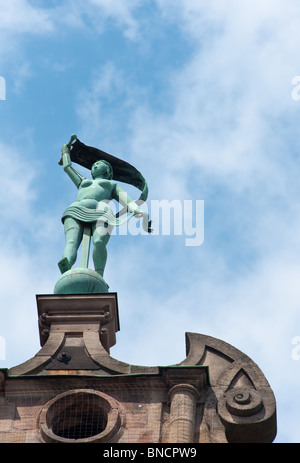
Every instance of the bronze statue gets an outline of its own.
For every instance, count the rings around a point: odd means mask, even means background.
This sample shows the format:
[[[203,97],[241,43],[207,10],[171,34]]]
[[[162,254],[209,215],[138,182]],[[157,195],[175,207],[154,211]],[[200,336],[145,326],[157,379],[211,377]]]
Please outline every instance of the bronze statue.
[[[95,271],[102,277],[104,272],[107,258],[107,251],[106,246],[108,242],[113,228],[133,216],[137,218],[143,217],[143,228],[149,232],[148,214],[141,210],[138,206],[117,183],[113,181],[114,171],[111,163],[107,159],[116,164],[119,171],[118,178],[127,170],[126,182],[136,185],[143,191],[140,198],[146,198],[148,193],[147,185],[141,174],[132,166],[99,150],[86,146],[77,139],[76,135],[73,135],[69,143],[62,146],[62,158],[59,163],[63,166],[65,171],[78,189],[77,199],[64,212],[62,218],[65,234],[65,247],[62,258],[58,264],[61,274],[69,271],[76,261],[78,249],[84,236],[84,228],[89,225],[93,243],[93,258]],[[86,167],[90,167],[92,179],[85,178],[72,166],[71,153],[75,160]],[[115,216],[108,204],[113,199],[119,202],[125,208]],[[95,158],[88,154],[91,150],[96,157],[106,157],[106,159],[99,159],[94,162]],[[128,216],[122,221],[117,217],[129,211]],[[81,162],[83,150],[85,153],[85,163]],[[76,140],[75,145],[71,144]],[[123,164],[125,168],[121,169]]]

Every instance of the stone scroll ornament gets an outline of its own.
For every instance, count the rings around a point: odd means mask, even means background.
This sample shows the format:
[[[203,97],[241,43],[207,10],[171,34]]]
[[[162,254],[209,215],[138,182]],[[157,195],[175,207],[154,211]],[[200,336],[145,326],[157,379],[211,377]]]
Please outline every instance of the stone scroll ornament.
[[[77,200],[67,207],[62,216],[65,234],[65,247],[62,258],[58,263],[62,276],[56,284],[54,292],[60,294],[90,292],[107,292],[108,286],[103,278],[107,257],[107,251],[106,247],[112,231],[115,226],[119,226],[127,221],[132,217],[141,218],[143,230],[148,233],[152,232],[148,214],[138,206],[147,200],[148,194],[147,182],[141,173],[132,165],[99,149],[85,145],[78,139],[76,135],[72,135],[69,143],[62,146],[62,156],[59,162],[78,189]],[[140,195],[137,201],[132,200],[117,182],[122,182],[133,186],[140,190]],[[88,179],[81,175],[73,166],[73,162],[91,170],[92,179]],[[93,242],[93,257],[95,272],[88,268],[88,263],[91,238]],[[121,204],[121,210],[115,214],[108,205],[111,200],[115,200]],[[81,259],[79,268],[71,269],[76,262],[78,249],[82,242]]]

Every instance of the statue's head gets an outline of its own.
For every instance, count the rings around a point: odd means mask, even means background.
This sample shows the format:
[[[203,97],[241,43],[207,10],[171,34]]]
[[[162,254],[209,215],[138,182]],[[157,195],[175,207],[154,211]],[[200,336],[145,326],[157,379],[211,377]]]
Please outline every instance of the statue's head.
[[[95,162],[92,166],[91,171],[92,178],[94,179],[98,177],[103,178],[110,179],[108,180],[112,179],[113,175],[113,171],[112,167],[110,163],[104,160],[100,160]]]

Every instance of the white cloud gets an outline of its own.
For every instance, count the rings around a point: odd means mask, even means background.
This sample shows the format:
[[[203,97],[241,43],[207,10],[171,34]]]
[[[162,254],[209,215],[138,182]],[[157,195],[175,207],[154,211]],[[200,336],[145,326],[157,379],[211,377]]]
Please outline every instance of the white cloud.
[[[33,37],[53,37],[59,34],[63,36],[73,31],[84,31],[88,34],[100,35],[105,29],[106,21],[112,20],[123,32],[125,37],[130,40],[136,40],[139,34],[139,27],[138,22],[134,17],[134,13],[141,3],[141,0],[116,0],[112,2],[104,0],[72,1],[66,0],[50,7],[43,1],[38,7],[28,0],[0,0],[0,59],[2,75],[10,74],[11,89],[14,84],[14,90],[18,91],[31,74],[31,65],[32,57],[25,52],[26,39]],[[54,61],[53,66],[56,70],[66,66]],[[47,61],[46,55],[43,62]]]
[[[1,319],[0,336],[4,337],[6,344],[6,358],[1,362],[1,366],[9,367],[26,360],[36,353],[39,348],[35,294],[52,292],[59,272],[56,264],[60,257],[62,250],[58,244],[60,221],[57,211],[50,211],[45,206],[46,197],[38,202],[39,183],[38,172],[42,171],[39,161],[30,160],[29,149],[29,138],[23,133],[23,139],[22,149],[13,143],[9,146],[4,143],[0,143],[0,169],[1,173],[0,192],[0,216],[0,248],[1,262],[0,281]],[[58,257],[53,261],[54,255]]]
[[[158,115],[145,108],[138,109],[138,116],[132,121],[143,146],[137,146],[137,151],[142,152],[148,137],[154,144],[154,151],[161,153],[162,159],[173,166],[179,163],[184,152],[184,159],[195,164],[220,180],[243,187],[262,175],[266,181],[265,171],[270,170],[276,176],[281,168],[282,158],[275,160],[269,148],[276,149],[275,143],[281,135],[276,132],[275,117],[290,117],[289,123],[293,124],[292,115],[295,108],[291,99],[291,78],[299,63],[297,42],[299,37],[297,14],[299,7],[295,2],[287,8],[285,2],[276,2],[276,6],[267,2],[258,8],[253,3],[232,1],[229,7],[216,2],[186,2],[158,2],[170,21],[176,22],[193,41],[195,49],[194,57],[179,72],[169,78],[174,107],[168,115]]]
[[[0,59],[2,63],[2,70],[3,68],[3,63],[11,63],[15,61],[15,57],[18,56],[23,47],[23,38],[27,36],[48,34],[54,30],[54,25],[50,13],[45,9],[33,7],[28,0],[11,0],[8,2],[5,0],[0,0]]]
[[[106,103],[116,102],[116,95],[122,94],[123,81],[118,71],[112,63],[106,63],[105,67],[101,68],[95,72],[88,87],[81,90],[78,96],[78,101],[76,111],[83,127],[80,132],[82,139],[84,139],[96,137],[103,125],[103,121],[105,120],[106,131],[108,127],[116,123],[116,121],[111,119],[111,115],[106,113]]]
[[[96,14],[93,20],[94,26],[97,27],[97,22],[103,18],[113,18],[124,30],[124,34],[127,38],[132,39],[136,39],[139,32],[139,28],[138,21],[134,17],[134,10],[142,4],[142,0],[115,0],[112,2],[109,0],[90,0],[87,3],[88,10],[92,17]]]
[[[35,189],[33,183],[35,175],[33,166],[26,162],[26,156],[25,158],[18,152],[16,148],[0,143],[0,162],[1,178],[0,189],[1,205],[2,227],[6,222],[24,224],[27,222],[31,202],[35,199]]]
[[[1,20],[1,30],[7,33],[18,34],[28,33],[33,34],[42,34],[53,30],[53,24],[50,17],[49,12],[45,9],[32,6],[28,0],[11,0],[8,2],[5,0],[0,0]]]
[[[113,18],[123,28],[125,28],[125,34],[129,39],[135,36],[137,28],[137,22],[134,18],[134,12],[141,4],[141,0],[115,0],[113,3],[108,0],[90,0],[84,1],[80,0],[75,3],[67,0],[53,7],[49,7],[46,2],[41,2],[41,6],[34,6],[30,0],[0,0],[1,22],[1,29],[5,32],[10,32],[14,34],[43,34],[55,31],[57,26],[64,23],[68,26],[75,27],[81,27],[86,24],[86,20],[92,21],[95,31],[97,31],[97,23],[100,24],[108,18]]]

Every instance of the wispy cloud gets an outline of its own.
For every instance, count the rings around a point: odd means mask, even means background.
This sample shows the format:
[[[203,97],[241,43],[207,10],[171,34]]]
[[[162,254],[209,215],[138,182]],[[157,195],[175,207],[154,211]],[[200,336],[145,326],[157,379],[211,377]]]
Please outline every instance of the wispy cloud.
[[[118,25],[122,27],[125,37],[132,39],[136,39],[139,34],[139,24],[134,15],[134,11],[142,4],[142,0],[116,0],[112,2],[108,0],[90,0],[85,3],[85,9],[93,23],[94,26],[97,30],[97,24],[101,23],[104,19],[110,18],[116,21]]]
[[[35,5],[29,0],[0,0],[0,56],[1,72],[11,74],[17,89],[22,85],[22,81],[30,75],[30,62],[32,58],[25,52],[27,40],[34,37],[51,38],[56,38],[58,33],[63,37],[75,31],[83,32],[94,35],[101,35],[105,29],[108,20],[114,23],[123,33],[125,38],[129,40],[136,40],[139,34],[139,25],[135,17],[135,11],[141,5],[141,0],[116,0],[112,2],[105,0],[90,0],[86,1],[80,0],[76,2],[66,0],[54,5],[41,1],[39,5]],[[54,61],[53,65],[55,69],[62,69],[63,64]],[[10,65],[20,59],[21,64],[20,69]],[[46,55],[43,60],[48,60]]]

